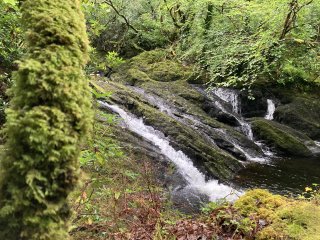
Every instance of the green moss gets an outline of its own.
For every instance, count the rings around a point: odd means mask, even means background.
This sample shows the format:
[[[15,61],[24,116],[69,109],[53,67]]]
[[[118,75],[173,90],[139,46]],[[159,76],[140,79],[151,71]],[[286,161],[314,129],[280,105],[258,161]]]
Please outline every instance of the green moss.
[[[118,79],[122,77],[122,82],[124,80],[130,83],[130,84],[145,80],[151,80],[162,82],[170,82],[188,78],[192,75],[192,71],[190,67],[184,66],[180,63],[176,61],[172,60],[170,55],[167,51],[158,49],[152,51],[144,52],[137,56],[132,58],[129,62],[124,64],[120,67],[118,72],[120,73],[121,77],[118,77]],[[131,81],[134,80],[134,82]]]
[[[278,195],[274,195],[265,190],[259,189],[254,190],[249,190],[246,194],[242,196],[235,202],[234,207],[238,210],[241,215],[248,216],[253,215],[258,216],[267,221],[272,222],[275,218],[275,212],[278,208],[286,203],[286,201],[284,197]]]
[[[254,219],[258,222],[265,221],[265,226],[258,231],[256,235],[256,239],[261,240],[282,239],[303,240],[320,239],[320,231],[319,227],[320,221],[320,207],[312,202],[296,200],[291,199],[281,196],[272,194],[265,190],[257,189],[248,191],[245,195],[241,196],[234,204],[235,208],[241,216],[241,218],[247,218]]]
[[[278,217],[278,221],[282,221],[285,228],[284,232],[293,239],[310,240],[315,240],[320,239],[320,228],[319,230],[320,222],[320,207],[313,204],[309,202],[296,201],[281,208],[277,213]]]
[[[148,67],[147,71],[152,79],[157,80],[155,81],[170,82],[188,78],[191,74],[190,68],[188,67],[182,66],[182,64],[178,63],[175,61],[165,60],[167,61],[158,62]]]
[[[69,218],[72,213],[66,201],[67,196],[75,187],[78,177],[78,158],[82,139],[91,129],[90,92],[82,69],[88,58],[87,54],[88,44],[84,19],[79,1],[63,0],[25,0],[21,7],[23,24],[26,30],[26,45],[28,52],[19,64],[19,68],[14,77],[15,83],[11,91],[13,98],[7,113],[7,122],[5,128],[7,139],[5,150],[0,163],[0,239],[14,240],[18,239],[39,240],[68,239]]]
[[[269,144],[281,151],[288,154],[302,156],[309,156],[312,154],[309,149],[305,146],[304,141],[311,140],[307,136],[294,130],[290,128],[275,122],[266,120],[261,118],[255,118],[252,122],[253,131],[257,137],[264,140]]]
[[[130,61],[131,65],[139,66],[142,67],[146,65],[155,63],[160,62],[166,59],[170,58],[170,53],[163,49],[155,49],[157,50],[147,51],[146,51],[142,53],[137,56],[133,57]]]
[[[136,85],[139,81],[139,83],[147,81],[151,81],[150,77],[145,73],[135,68],[132,68],[127,71],[128,76],[126,80],[130,85]]]

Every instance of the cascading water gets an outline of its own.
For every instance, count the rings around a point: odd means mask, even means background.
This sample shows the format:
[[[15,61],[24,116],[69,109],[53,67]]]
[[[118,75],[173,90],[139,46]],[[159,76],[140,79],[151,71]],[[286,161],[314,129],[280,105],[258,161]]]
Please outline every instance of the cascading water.
[[[276,109],[275,104],[271,99],[267,99],[267,106],[268,106],[267,110],[267,114],[265,115],[265,119],[269,120],[273,120],[274,119],[274,115],[275,109]]]
[[[237,92],[231,89],[223,88],[216,88],[218,89],[214,89],[213,92],[214,94],[224,101],[231,104],[234,113],[240,114],[240,109],[239,107],[240,103],[239,98]]]
[[[233,112],[239,115],[241,114],[240,107],[240,102],[238,94],[235,90],[223,88],[218,88],[214,90],[213,91],[213,92],[217,97],[226,102],[230,104],[231,104]],[[235,116],[241,126],[242,131],[249,139],[253,141],[253,133],[250,124],[245,121],[240,117]],[[216,101],[216,105],[224,112],[228,112],[221,104]]]
[[[208,196],[210,201],[219,200],[217,199],[226,198],[232,200],[236,198],[240,193],[232,188],[223,184],[219,184],[217,180],[213,180],[205,181],[205,175],[200,172],[193,164],[190,158],[189,158],[181,151],[177,151],[171,146],[169,141],[165,138],[163,134],[152,127],[144,124],[142,119],[139,119],[134,116],[129,114],[118,106],[109,104],[105,102],[99,101],[100,104],[114,112],[118,114],[123,120],[126,126],[130,131],[134,132],[139,135],[151,142],[160,149],[162,154],[172,161],[177,167],[178,171],[184,176],[188,183],[188,189],[199,192],[200,194],[204,194]]]
[[[217,134],[223,139],[229,142],[245,156],[247,160],[251,161],[262,162],[266,160],[263,156],[259,156],[256,154],[253,155],[240,146],[236,139],[234,139],[226,132],[222,129],[212,128],[208,126],[199,119],[192,115],[187,114],[180,111],[173,106],[171,106],[161,98],[145,92],[143,89],[136,87],[131,87],[134,91],[140,94],[150,103],[158,108],[162,112],[164,112],[171,117],[183,123],[184,123],[193,128],[197,131],[201,131],[202,135],[207,137],[212,143],[216,145],[215,141],[208,136],[206,132],[208,128],[209,128]],[[241,125],[242,130],[249,139],[253,141],[253,135],[252,130],[250,124],[240,119],[236,113],[235,117]],[[228,113],[228,111],[224,108],[220,102],[215,101],[215,105],[219,107],[223,112]],[[198,89],[204,94],[206,93],[200,90],[202,89]]]
[[[252,141],[261,148],[262,152],[268,157],[274,156],[273,155],[272,151],[268,148],[261,142],[255,141],[254,140],[253,132],[250,124],[243,119],[240,114],[240,103],[238,95],[236,91],[230,89],[220,88],[216,88],[212,93],[222,100],[232,105],[232,109],[235,114],[233,115],[237,120],[241,126],[242,132]],[[259,156],[254,157],[250,156],[242,147],[235,143],[234,144],[235,147],[245,154],[246,158],[251,161],[262,162],[266,162],[267,158]],[[268,116],[273,119],[273,115],[275,108],[275,106],[272,100],[268,99]],[[222,111],[226,113],[230,113],[219,101],[215,101],[215,105]]]

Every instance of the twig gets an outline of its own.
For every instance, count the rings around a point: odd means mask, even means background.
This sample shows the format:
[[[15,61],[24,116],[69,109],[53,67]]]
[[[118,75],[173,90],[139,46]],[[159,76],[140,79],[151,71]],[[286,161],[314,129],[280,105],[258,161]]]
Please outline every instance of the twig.
[[[116,13],[119,16],[125,21],[126,25],[130,28],[136,33],[138,34],[139,32],[135,27],[131,25],[129,21],[126,17],[126,16],[120,13],[120,12],[115,6],[112,1],[113,0],[105,0],[105,3],[109,5]]]

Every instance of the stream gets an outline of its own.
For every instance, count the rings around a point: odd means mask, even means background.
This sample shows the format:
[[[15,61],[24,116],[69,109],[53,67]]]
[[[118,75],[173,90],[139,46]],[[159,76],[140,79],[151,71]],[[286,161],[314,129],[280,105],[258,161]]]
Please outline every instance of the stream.
[[[192,160],[182,151],[173,147],[168,137],[160,131],[144,123],[143,118],[139,118],[116,104],[100,101],[99,102],[102,106],[117,114],[121,117],[124,126],[130,131],[135,133],[156,146],[165,157],[176,166],[176,170],[183,177],[187,184],[183,184],[174,186],[173,193],[182,192],[186,195],[198,196],[198,202],[214,201],[223,198],[233,201],[246,190],[252,188],[264,188],[276,193],[284,195],[296,195],[304,191],[304,187],[309,186],[314,183],[320,183],[320,172],[319,157],[309,158],[288,157],[278,156],[276,152],[269,148],[264,142],[256,140],[251,128],[251,124],[241,115],[241,102],[236,90],[220,88],[206,93],[203,89],[197,88],[197,90],[210,99],[215,108],[234,119],[236,123],[234,127],[235,129],[245,135],[254,147],[246,149],[246,145],[236,137],[230,134],[224,128],[213,128],[209,126],[199,117],[185,112],[182,112],[172,104],[154,94],[146,93],[143,89],[136,87],[131,87],[132,90],[143,97],[150,104],[156,107],[162,112],[174,119],[191,128],[199,133],[211,142],[213,146],[219,146],[221,139],[229,144],[229,153],[235,156],[242,161],[245,168],[239,171],[235,177],[228,183],[221,183],[216,179],[209,178],[195,166]],[[264,118],[269,121],[273,121],[276,108],[275,102],[271,99],[267,99],[267,110]],[[315,142],[317,148],[313,151],[320,151],[320,146],[319,142]],[[194,201],[187,198],[186,196],[187,201]]]

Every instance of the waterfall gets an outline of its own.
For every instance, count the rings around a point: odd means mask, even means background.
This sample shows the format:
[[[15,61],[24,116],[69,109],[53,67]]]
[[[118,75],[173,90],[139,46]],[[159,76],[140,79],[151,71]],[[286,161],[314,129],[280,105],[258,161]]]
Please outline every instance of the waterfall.
[[[238,120],[241,126],[243,132],[249,139],[253,141],[254,140],[253,135],[252,129],[250,124],[242,120]]]
[[[169,141],[165,138],[163,133],[154,129],[153,127],[145,125],[142,120],[128,113],[116,105],[112,105],[105,102],[99,101],[100,104],[114,112],[118,114],[123,120],[126,126],[130,131],[134,132],[147,140],[151,142],[160,149],[162,154],[172,161],[176,166],[178,170],[185,178],[188,183],[188,189],[195,190],[201,194],[204,194],[208,196],[210,201],[214,201],[219,199],[226,198],[229,200],[235,199],[241,193],[226,185],[220,184],[219,185],[218,180],[205,180],[205,175],[200,172],[193,164],[190,158],[181,151],[177,151],[171,146]]]
[[[240,114],[240,103],[238,95],[236,91],[231,89],[223,88],[218,88],[213,91],[214,94],[224,101],[231,104],[232,106],[233,112]]]
[[[238,95],[235,90],[222,88],[216,88],[213,92],[218,98],[232,105],[232,109],[235,114],[230,113],[218,100],[214,101],[215,104],[222,112],[232,114],[236,118],[239,123],[241,127],[242,132],[252,141],[260,147],[265,156],[270,157],[274,155],[272,151],[266,146],[262,142],[254,141],[253,131],[251,125],[243,119],[239,110],[241,106]],[[264,157],[256,156],[255,157],[251,156],[237,143],[233,142],[234,146],[242,152],[246,157],[250,161],[261,162],[265,162],[269,160]],[[275,108],[275,106],[272,100],[268,99],[268,111],[269,109],[269,104],[274,106],[273,111],[270,106],[270,114],[273,119],[273,115]]]
[[[275,106],[274,102],[270,99],[267,99],[267,103],[268,107],[267,110],[267,114],[265,115],[265,119],[269,120],[273,120],[274,118]]]
[[[258,154],[253,155],[240,146],[238,141],[234,138],[230,137],[226,132],[221,129],[211,128],[196,117],[180,111],[175,107],[169,105],[166,101],[159,97],[145,92],[143,89],[136,87],[131,87],[131,89],[140,94],[151,104],[155,106],[162,112],[164,112],[169,116],[184,124],[189,124],[187,125],[199,132],[200,131],[202,135],[209,139],[214,145],[216,145],[215,141],[206,134],[206,129],[209,128],[217,134],[223,139],[230,143],[237,149],[244,154],[246,158],[250,161],[260,162],[264,162],[268,159],[266,159],[262,156],[256,155]],[[207,95],[205,91],[198,89],[201,93],[206,95],[212,99],[217,107],[222,111],[229,114],[233,115],[237,120],[241,126],[242,132],[253,142],[253,134],[252,130],[251,125],[242,119],[239,115],[229,111],[218,101],[213,99],[210,95]],[[262,145],[255,143],[262,148],[263,153],[267,152],[260,146]],[[266,156],[270,156],[268,151],[266,155]]]
[[[232,105],[233,112],[237,114],[240,114],[240,103],[238,95],[234,90],[221,88],[216,88],[213,92],[217,97],[226,102]],[[253,141],[253,134],[251,126],[248,122],[244,121],[241,117],[235,116],[234,116],[237,120],[241,126],[242,131],[249,139]],[[215,101],[215,105],[222,111],[226,113],[230,113],[223,107],[223,105],[217,101]]]

